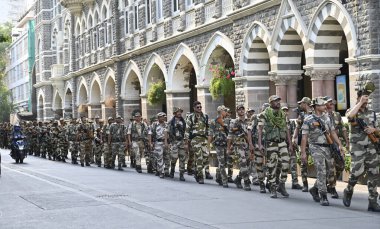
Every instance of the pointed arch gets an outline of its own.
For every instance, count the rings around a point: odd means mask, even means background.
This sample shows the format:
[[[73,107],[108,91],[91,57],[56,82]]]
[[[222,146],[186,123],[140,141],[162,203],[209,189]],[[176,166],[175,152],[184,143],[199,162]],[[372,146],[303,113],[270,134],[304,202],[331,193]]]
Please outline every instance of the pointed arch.
[[[95,73],[93,73],[92,80],[90,86],[90,93],[89,102],[92,104],[100,104],[103,92],[101,86],[102,85],[101,82],[99,75]]]
[[[66,108],[70,108],[73,101],[72,100],[73,95],[72,84],[69,82],[67,82],[64,90],[63,100],[64,102],[63,108],[66,109]]]
[[[53,107],[52,105],[53,110],[62,109],[63,109],[63,101],[61,96],[58,91],[59,90],[55,90],[55,92],[53,98]]]
[[[160,56],[156,53],[152,53],[146,65],[144,70],[143,83],[142,94],[146,94],[148,89],[148,77],[151,70],[155,63],[158,66],[162,72],[164,76],[165,82],[167,85],[168,79],[166,67],[163,61]]]
[[[108,84],[109,80],[112,80],[114,85],[115,85],[115,73],[113,69],[109,68],[108,68],[105,74],[105,78],[102,90],[103,92],[103,100],[107,98],[105,98],[109,93],[107,92],[110,92],[108,86],[109,86]],[[114,86],[113,91],[113,96],[115,93],[116,89]]]
[[[128,64],[124,73],[121,88],[121,97],[124,99],[126,99],[128,91],[127,90],[127,83],[129,82],[131,73],[134,72],[137,76],[140,86],[143,85],[143,79],[139,68],[135,61],[131,60],[130,60]]]
[[[299,12],[295,6],[292,0],[286,0],[281,3],[280,12],[277,17],[276,22],[275,28],[272,35],[272,40],[271,45],[274,51],[278,52],[280,44],[284,37],[286,32],[291,29],[295,30],[301,39],[303,46],[306,47],[308,42],[306,35],[307,32],[306,27]]]
[[[269,55],[271,48],[270,39],[271,35],[267,28],[260,22],[255,21],[250,28],[244,38],[242,48],[243,46],[243,50],[241,53],[239,67],[239,72],[241,76],[258,75],[268,75],[268,71],[267,73],[251,72],[257,70],[257,66],[254,64],[268,64],[270,65]],[[262,47],[256,48],[258,47],[251,47],[255,44],[252,43],[257,43]],[[257,63],[251,59],[261,59],[262,61],[256,61]],[[268,59],[269,63],[266,61],[263,63],[263,59]],[[258,71],[263,70],[262,68]],[[265,46],[265,51],[263,46]],[[251,69],[251,67],[255,69]]]
[[[347,40],[348,52],[349,58],[354,58],[357,48],[357,39],[355,26],[349,14],[343,5],[339,2],[335,0],[326,0],[320,4],[317,9],[310,23],[308,31],[308,37],[309,41],[314,49],[317,42],[318,33],[326,20],[326,19],[330,18],[334,18],[340,25]]]
[[[198,77],[197,82],[200,82],[200,85],[209,84],[210,80],[206,77],[207,73],[209,66],[207,66],[207,63],[212,53],[217,47],[221,47],[226,50],[233,59],[235,55],[235,51],[234,44],[227,36],[220,32],[216,32],[210,39],[205,48],[200,62],[201,68],[200,73]],[[204,79],[200,79],[199,76],[203,77],[205,77]]]
[[[193,52],[186,44],[182,43],[180,43],[175,52],[170,63],[169,69],[168,72],[168,88],[170,91],[173,87],[173,82],[174,72],[178,62],[182,56],[184,56],[190,61],[194,68],[196,76],[197,75],[199,75],[200,67],[199,69],[199,64],[196,56]]]
[[[88,87],[85,79],[83,78],[85,77],[81,77],[80,81],[79,82],[77,92],[78,90],[77,97],[77,105],[86,104],[88,103]]]

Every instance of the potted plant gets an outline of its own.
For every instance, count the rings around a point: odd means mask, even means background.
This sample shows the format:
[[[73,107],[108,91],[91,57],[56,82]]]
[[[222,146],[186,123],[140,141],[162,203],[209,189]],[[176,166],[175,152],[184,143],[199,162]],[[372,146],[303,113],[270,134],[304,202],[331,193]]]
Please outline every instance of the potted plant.
[[[165,94],[166,86],[164,82],[162,80],[161,82],[153,83],[152,83],[148,92],[148,96],[147,99],[149,104],[152,105],[163,103],[165,99]]]
[[[214,100],[218,99],[222,96],[226,97],[230,96],[234,93],[235,83],[232,79],[236,77],[235,72],[233,68],[227,68],[223,66],[219,65],[210,65],[210,70],[213,76],[210,85],[209,89],[212,97]]]

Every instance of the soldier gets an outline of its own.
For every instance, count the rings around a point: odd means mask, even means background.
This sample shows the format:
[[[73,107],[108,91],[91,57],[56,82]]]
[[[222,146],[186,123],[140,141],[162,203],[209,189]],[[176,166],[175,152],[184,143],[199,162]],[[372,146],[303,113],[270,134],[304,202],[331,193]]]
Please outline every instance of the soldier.
[[[217,107],[218,117],[210,121],[210,126],[208,140],[208,148],[210,152],[210,144],[212,143],[216,150],[218,162],[218,167],[216,173],[216,181],[219,185],[223,185],[224,188],[228,188],[228,179],[225,166],[226,164],[227,155],[226,148],[227,144],[228,128],[227,124],[225,124],[224,120],[226,116],[227,111],[226,107],[222,105]]]
[[[235,178],[234,182],[239,189],[243,188],[241,184],[241,180],[244,180],[244,190],[249,191],[251,190],[249,178],[248,163],[248,158],[253,159],[253,153],[254,148],[252,142],[249,138],[251,135],[247,132],[251,131],[248,128],[248,122],[245,118],[245,109],[243,105],[238,105],[236,108],[237,114],[237,118],[231,121],[229,128],[227,147],[227,153],[232,155],[232,146],[236,156],[239,160],[238,166],[240,170],[239,174]],[[247,152],[251,151],[250,154]]]
[[[122,171],[123,170],[122,166],[123,162],[123,157],[125,161],[125,148],[127,144],[126,128],[122,122],[122,118],[121,116],[117,116],[116,121],[117,122],[110,125],[109,129],[108,144],[111,146],[112,150],[112,160],[113,164],[117,155],[118,159],[118,170]]]
[[[297,157],[295,153],[294,153],[290,155],[290,169],[292,180],[292,189],[302,190],[300,189],[304,188],[298,184],[297,164]],[[294,133],[295,127],[295,123],[290,121],[289,116],[289,108],[286,106],[285,106],[281,108],[285,113],[286,114],[286,118],[287,128],[288,128],[290,133]],[[287,142],[288,146],[291,144],[294,144],[291,142]],[[280,170],[277,171],[280,172]]]
[[[264,168],[264,159],[265,153],[261,152],[260,151],[258,147],[258,125],[259,119],[258,117],[262,114],[257,114],[259,115],[254,115],[252,118],[251,126],[249,128],[251,131],[252,135],[251,140],[252,138],[252,143],[255,148],[254,153],[254,162],[258,177],[259,184],[260,188],[260,193],[266,193],[266,188],[264,182],[265,177]],[[264,112],[265,109],[271,105],[268,103],[264,103],[261,108],[261,112]],[[263,136],[266,134],[262,134],[261,138],[261,142],[265,142],[263,138]]]
[[[66,162],[65,159],[67,159],[69,145],[67,139],[67,133],[66,135],[67,130],[67,126],[65,120],[62,118],[60,118],[60,125],[58,126],[59,132],[59,145],[60,155],[58,155],[60,161],[61,160],[62,162]]]
[[[198,100],[193,103],[194,112],[189,115],[186,120],[185,141],[185,146],[187,151],[190,143],[191,147],[195,154],[196,164],[196,168],[195,177],[196,181],[200,184],[204,184],[203,168],[205,172],[206,179],[213,179],[209,172],[209,153],[207,150],[208,122],[208,115],[203,113],[201,104]]]
[[[43,156],[45,152],[44,150],[45,150],[43,146],[43,140],[45,132],[45,128],[42,121],[39,121],[38,124],[38,156],[44,157],[44,156]],[[46,155],[45,157],[46,158]]]
[[[31,147],[31,152],[32,152],[34,156],[38,156],[38,125],[37,121],[33,121],[33,125],[31,129],[31,144],[30,149]]]
[[[95,159],[94,161],[95,153],[96,146],[95,137],[95,133],[96,135],[95,131],[99,128],[101,128],[100,123],[100,117],[97,115],[96,115],[92,124],[93,125],[94,135],[94,139],[92,143],[93,147],[93,151],[92,149],[90,156],[91,164],[95,163],[96,161]]]
[[[252,177],[252,184],[255,185],[259,185],[258,174],[255,166],[254,165],[254,161],[249,161],[249,172]],[[247,119],[249,123],[249,127],[253,127],[251,125],[254,120],[258,118],[257,117],[255,114],[255,110],[252,108],[248,108],[247,112],[246,113],[246,119]],[[257,135],[257,129],[250,129],[251,139],[252,143],[255,148],[256,145],[255,139],[255,135]]]
[[[340,139],[341,135],[345,140],[347,144],[348,141],[348,137],[346,128],[344,127],[342,118],[339,112],[335,112],[334,110],[336,102],[331,97],[327,96],[323,98],[326,100],[326,110],[328,115],[330,119],[331,125],[334,126],[335,132]],[[345,162],[342,157],[338,157],[336,156],[340,154],[339,150],[338,152],[332,152],[335,175],[334,178],[332,185],[327,187],[328,192],[332,194],[332,198],[336,199],[340,197],[339,196],[337,192],[335,187],[336,185],[336,181],[341,175],[345,167]],[[349,144],[348,142],[348,146],[349,148]]]
[[[167,173],[164,169],[164,159],[165,155],[164,154],[168,153],[166,149],[168,148],[167,123],[166,125],[165,118],[166,114],[163,112],[161,112],[157,114],[158,121],[152,123],[152,127],[151,131],[153,142],[152,148],[154,148],[154,157],[157,164],[156,173],[158,173],[160,178],[164,178],[165,173]]]
[[[70,124],[67,128],[66,137],[66,139],[69,143],[69,148],[71,155],[72,164],[78,164],[77,160],[78,154],[78,148],[79,146],[77,140],[76,141],[77,131],[76,121],[73,117],[73,120],[72,118]]]
[[[187,149],[185,146],[185,150],[186,150],[188,155],[187,162],[187,174],[190,176],[194,175],[194,157],[195,155],[190,146],[190,142],[188,142],[188,144]],[[187,111],[185,121],[190,116],[191,112],[188,112]]]
[[[95,131],[94,138],[94,142],[95,144],[94,149],[95,159],[95,163],[99,166],[97,167],[101,167],[101,161],[103,145],[101,129],[100,125]]]
[[[234,153],[230,154],[227,154],[227,163],[226,161],[227,169],[228,183],[234,183],[234,181],[232,177],[233,175],[233,166],[235,158],[234,157]],[[228,130],[231,122],[231,111],[228,107],[226,111],[226,116],[224,120],[225,123],[225,125],[226,123]]]
[[[368,180],[367,184],[369,193],[369,198],[368,211],[380,212],[380,207],[377,201],[378,194],[377,190],[377,186],[379,182],[379,155],[380,151],[379,147],[380,129],[380,125],[377,119],[375,112],[367,108],[369,96],[374,90],[374,85],[368,82],[364,90],[359,90],[357,102],[355,106],[347,111],[346,116],[350,123],[349,134],[350,148],[352,160],[350,177],[347,186],[344,190],[343,202],[346,207],[350,206],[354,188],[359,178],[366,173],[368,176]]]
[[[128,142],[131,148],[131,154],[134,158],[136,162],[136,170],[138,173],[142,173],[141,162],[141,156],[143,155],[145,146],[144,144],[147,140],[149,144],[150,147],[151,145],[151,132],[148,126],[145,122],[142,122],[141,113],[141,112],[137,110],[135,111],[134,111],[132,115],[135,119],[129,124],[127,133],[128,135]]]
[[[260,153],[263,151],[262,136],[264,129],[265,131],[265,135],[267,155],[268,180],[271,194],[271,198],[277,198],[277,191],[281,193],[282,196],[287,197],[290,195],[286,192],[285,184],[289,167],[289,154],[288,149],[291,153],[293,151],[292,144],[289,145],[289,150],[286,141],[291,142],[290,134],[286,124],[286,115],[280,108],[280,102],[281,98],[276,95],[269,96],[270,107],[266,108],[265,111],[260,114],[258,126],[258,145]],[[276,173],[278,169],[282,169],[280,173]],[[281,177],[277,176],[281,173]],[[278,180],[279,184],[275,181]]]
[[[109,122],[107,124],[103,126],[101,133],[103,145],[104,168],[110,169],[114,167],[112,160],[111,146],[108,144],[108,140],[110,132],[110,127],[114,121],[113,117],[108,117],[107,121]]]
[[[185,149],[184,136],[186,127],[186,123],[182,115],[183,110],[178,107],[173,107],[173,117],[168,124],[168,133],[170,141],[171,168],[170,173],[170,178],[174,178],[175,167],[178,159],[179,159],[179,163],[180,181],[185,181],[184,175],[187,153]]]
[[[84,167],[85,162],[86,166],[90,166],[90,153],[92,150],[92,141],[94,134],[93,127],[87,120],[85,116],[81,116],[81,123],[78,124],[77,128],[77,132],[76,141],[79,142],[80,154],[80,162],[82,167]]]
[[[317,179],[313,187],[309,190],[315,202],[319,202],[323,206],[328,206],[329,204],[327,197],[327,187],[326,182],[327,178],[330,185],[334,182],[333,161],[331,154],[330,145],[333,144],[333,139],[338,145],[343,153],[343,147],[334,130],[334,126],[332,126],[328,116],[324,113],[326,110],[326,102],[322,97],[318,97],[313,100],[313,104],[315,113],[306,117],[302,126],[301,156],[302,160],[307,164],[306,145],[308,141],[310,153],[313,157],[317,172]]]
[[[154,154],[154,148],[149,145],[148,141],[144,141],[144,146],[145,146],[144,150],[144,154],[147,166],[147,172],[150,173],[155,173],[156,176],[159,176],[160,174],[157,170],[157,163],[156,158]],[[152,131],[153,124],[158,121],[157,115],[153,115],[149,120],[149,121],[146,119],[143,120],[144,124],[145,122],[149,128],[150,131]],[[166,162],[165,160],[167,156],[164,153],[164,165],[165,165],[164,169],[166,172],[165,176],[169,176],[168,173],[168,167],[170,166],[166,166]],[[154,138],[152,134],[151,140],[152,144],[155,140]]]
[[[296,102],[298,103],[298,109],[296,109],[298,116],[296,121],[296,125],[292,139],[292,144],[297,147],[294,148],[300,152],[299,146],[300,147],[302,136],[302,132],[301,128],[306,117],[310,114],[311,110],[310,105],[311,107],[311,99],[307,97],[303,97],[300,101]],[[302,191],[303,192],[308,192],[307,169],[308,164],[301,161],[301,175],[303,184]],[[297,178],[297,182],[293,188],[293,184],[291,189],[297,189],[299,188],[296,184],[298,184],[298,180]],[[307,154],[308,157],[309,155],[308,150],[306,150]]]
[[[60,131],[58,125],[58,121],[54,120],[56,121],[53,121],[53,124],[51,128],[51,139],[50,143],[52,148],[52,157],[53,161],[57,160],[60,161],[60,147],[59,143],[60,137],[59,139]]]

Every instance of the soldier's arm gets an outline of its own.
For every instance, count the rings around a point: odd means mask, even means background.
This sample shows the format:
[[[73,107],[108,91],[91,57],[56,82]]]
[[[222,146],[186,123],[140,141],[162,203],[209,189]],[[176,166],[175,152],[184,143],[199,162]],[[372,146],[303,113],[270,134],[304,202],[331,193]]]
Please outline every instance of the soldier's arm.
[[[109,132],[107,141],[109,145],[111,144],[111,140],[112,136],[111,127],[109,128]]]
[[[356,104],[355,105],[355,106],[347,112],[346,117],[350,120],[354,119],[357,114],[359,111],[362,105],[367,102],[369,97],[367,96],[369,95],[362,95],[360,101]]]

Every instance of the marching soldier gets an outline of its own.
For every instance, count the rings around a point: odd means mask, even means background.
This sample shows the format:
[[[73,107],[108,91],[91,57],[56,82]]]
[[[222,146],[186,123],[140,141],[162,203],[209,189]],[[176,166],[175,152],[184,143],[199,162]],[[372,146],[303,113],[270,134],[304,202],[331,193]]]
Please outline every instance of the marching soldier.
[[[190,142],[188,142],[188,144],[187,149],[185,146],[185,150],[186,150],[188,155],[187,162],[187,174],[190,176],[194,175],[194,158],[195,156],[194,151],[192,151],[190,144]],[[187,111],[185,121],[190,116],[191,112],[188,112]]]
[[[60,132],[57,121],[53,121],[53,124],[51,128],[51,134],[50,143],[52,150],[52,159],[53,161],[57,160],[60,161],[60,157],[59,157],[61,153],[60,152],[59,138]],[[49,156],[50,158],[50,155]]]
[[[309,150],[312,157],[313,157],[317,172],[317,179],[313,187],[309,190],[315,202],[320,202],[321,206],[328,206],[329,204],[327,197],[327,189],[326,180],[330,185],[334,182],[333,161],[330,148],[334,141],[336,142],[343,153],[343,147],[334,130],[334,126],[332,126],[328,116],[324,113],[326,110],[326,102],[322,97],[318,97],[313,100],[314,111],[315,113],[307,116],[304,121],[302,128],[301,153],[301,157],[304,163],[307,163],[306,147],[307,141],[309,144]]]
[[[366,173],[368,176],[368,180],[367,184],[369,193],[369,198],[368,211],[380,212],[380,207],[377,201],[378,196],[377,187],[379,183],[379,157],[380,151],[379,146],[380,130],[380,126],[379,122],[376,122],[377,118],[375,112],[367,108],[369,96],[375,89],[373,83],[367,83],[364,90],[358,91],[358,97],[356,105],[347,111],[346,116],[350,122],[349,135],[350,147],[352,164],[350,176],[347,187],[344,190],[343,202],[346,207],[350,206],[354,188],[359,178]]]
[[[245,109],[243,105],[238,105],[236,108],[237,114],[237,118],[231,121],[229,128],[227,147],[227,153],[229,154],[235,153],[239,160],[238,166],[240,170],[234,181],[234,182],[239,189],[243,188],[241,184],[241,180],[244,180],[244,190],[247,191],[251,190],[249,178],[248,164],[248,160],[253,158],[253,153],[254,148],[252,142],[249,138],[251,135],[247,132],[251,131],[248,128],[248,122],[245,118]],[[249,154],[249,150],[251,153]]]
[[[339,112],[335,112],[334,109],[336,102],[331,97],[327,96],[323,98],[326,100],[326,108],[327,116],[328,114],[332,127],[333,125],[335,130],[334,130],[338,137],[342,136],[345,140],[347,144],[348,141],[348,137],[346,128],[344,127],[342,118]],[[337,192],[335,187],[337,178],[339,178],[343,171],[345,167],[345,162],[342,157],[336,157],[341,153],[339,151],[335,152],[332,152],[334,169],[335,174],[334,176],[334,180],[332,184],[332,186],[328,186],[327,189],[330,194],[331,192],[332,198],[336,199],[340,197],[339,196]],[[349,148],[349,144],[348,142],[348,146]]]
[[[145,122],[142,122],[141,113],[142,112],[135,110],[132,115],[135,119],[129,124],[127,133],[128,135],[128,142],[131,148],[131,154],[134,158],[136,162],[136,170],[138,173],[142,173],[141,162],[141,158],[144,152],[145,145],[143,144],[147,141],[149,142],[149,146],[151,146],[151,132],[148,126]]]
[[[303,97],[300,101],[296,102],[298,103],[298,107],[295,111],[299,114],[296,121],[296,125],[292,139],[292,142],[298,152],[300,152],[299,148],[301,144],[302,135],[302,131],[301,128],[306,117],[310,114],[311,108],[310,109],[311,103],[311,99],[307,97]],[[301,159],[301,175],[303,184],[302,191],[303,192],[308,192],[307,169],[308,164],[303,162]],[[308,157],[309,155],[308,150],[306,150],[307,154]],[[298,186],[294,187],[298,190]],[[293,184],[292,187],[293,189]],[[297,183],[298,184],[298,180]]]
[[[227,163],[226,161],[227,169],[228,183],[234,183],[233,176],[233,166],[235,158],[234,157],[234,153],[230,154],[227,154]],[[228,107],[226,111],[225,123],[225,125],[226,123],[228,130],[232,119],[231,118],[231,111]]]
[[[165,116],[167,115],[163,112],[161,112],[157,114],[158,121],[152,123],[152,127],[151,131],[153,142],[152,148],[154,149],[154,157],[157,164],[156,173],[158,173],[160,178],[164,178],[165,174],[167,177],[167,171],[164,170],[164,159],[167,153],[168,144],[167,129],[167,125],[165,121]]]
[[[226,151],[228,131],[228,127],[224,120],[226,116],[227,111],[226,107],[222,105],[217,108],[218,116],[217,118],[210,121],[210,127],[208,141],[208,147],[210,152],[210,144],[213,143],[217,152],[218,166],[216,173],[216,181],[219,185],[223,185],[224,188],[228,188],[228,179],[226,171],[227,152]]]
[[[68,127],[67,126],[66,138],[69,143],[69,148],[71,156],[72,164],[78,164],[77,160],[78,154],[78,148],[79,146],[77,140],[77,132],[76,119],[72,118],[70,123]]]
[[[95,162],[99,168],[100,166],[101,168],[101,161],[103,145],[102,137],[101,128],[99,125],[95,131],[94,138],[94,144],[95,142],[94,148]]]
[[[65,122],[63,118],[61,118],[60,121],[60,126],[58,126],[59,132],[58,137],[59,135],[59,149],[60,153],[58,156],[60,161],[61,160],[62,162],[66,162],[65,159],[67,158],[68,150],[68,145],[67,136],[66,131],[67,133],[67,127]]]
[[[122,171],[123,170],[122,166],[123,162],[123,158],[125,161],[125,148],[127,144],[126,129],[123,123],[121,122],[123,121],[121,116],[117,116],[116,121],[116,123],[111,124],[109,130],[108,143],[111,147],[112,151],[112,163],[114,163],[117,155],[118,159],[118,170]]]
[[[87,121],[86,117],[82,116],[81,119],[81,123],[78,124],[77,128],[77,132],[76,141],[79,142],[80,154],[80,162],[82,167],[84,167],[85,162],[86,166],[90,166],[90,153],[92,150],[92,140],[94,135],[93,126]]]
[[[295,153],[294,153],[290,155],[290,169],[292,180],[292,189],[302,190],[300,189],[304,188],[298,184],[297,164],[297,157]],[[287,128],[288,128],[290,133],[294,133],[295,128],[295,124],[289,119],[289,108],[286,106],[285,106],[281,108],[285,113],[286,114],[286,118]],[[290,145],[288,144],[294,144],[291,142],[287,142],[288,146]],[[280,172],[280,170],[277,171]]]
[[[196,181],[200,184],[204,184],[203,168],[205,172],[206,179],[213,179],[209,172],[209,153],[207,149],[208,123],[208,115],[203,113],[201,104],[198,100],[193,103],[194,112],[189,115],[186,120],[185,141],[185,146],[187,151],[190,143],[191,147],[195,154],[196,166],[195,177]]]
[[[180,181],[185,181],[184,175],[187,153],[185,149],[184,136],[186,127],[186,123],[182,115],[183,110],[178,107],[173,107],[173,114],[174,116],[168,124],[168,133],[170,141],[171,168],[170,173],[170,178],[174,178],[175,167],[178,159],[179,159],[179,163]]]
[[[293,152],[292,144],[289,145],[289,150],[286,141],[291,142],[290,134],[286,124],[286,115],[280,108],[280,102],[281,98],[276,95],[269,96],[270,107],[266,108],[265,111],[260,114],[258,126],[258,145],[260,153],[263,151],[262,134],[265,129],[265,135],[267,155],[268,180],[271,194],[271,198],[277,198],[277,191],[281,193],[283,197],[288,197],[289,195],[286,190],[285,185],[289,168],[289,151]],[[281,169],[281,172],[277,173],[277,169]],[[280,173],[282,177],[277,177]],[[275,181],[278,180],[279,184]]]
[[[112,160],[111,146],[108,144],[108,140],[110,133],[110,127],[114,121],[113,117],[108,117],[107,121],[109,122],[107,124],[103,126],[101,133],[102,137],[104,157],[104,167],[108,169],[110,169],[114,167]]]
[[[33,156],[37,156],[39,155],[38,144],[38,125],[37,121],[34,121],[33,124],[33,126],[31,130],[31,152],[35,155]]]

